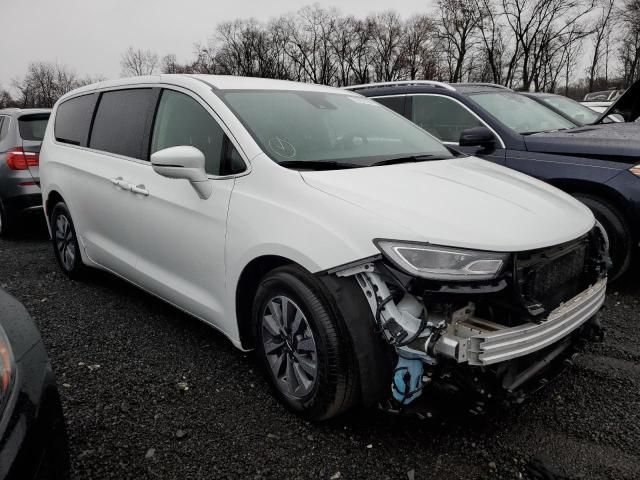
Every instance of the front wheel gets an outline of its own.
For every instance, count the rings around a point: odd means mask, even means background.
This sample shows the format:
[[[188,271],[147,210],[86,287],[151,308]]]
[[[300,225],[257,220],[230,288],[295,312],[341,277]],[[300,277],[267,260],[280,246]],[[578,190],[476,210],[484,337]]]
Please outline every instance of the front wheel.
[[[54,207],[51,214],[50,221],[54,253],[58,264],[65,274],[71,278],[78,278],[84,273],[86,268],[82,261],[78,242],[74,225],[68,208],[64,202],[59,202]]]
[[[608,273],[609,281],[614,281],[626,272],[631,263],[633,244],[631,231],[624,218],[615,207],[606,201],[590,195],[582,194],[575,194],[574,197],[589,207],[606,232],[609,240],[609,253],[612,261],[612,265]]]
[[[348,409],[355,402],[358,386],[354,355],[348,333],[337,313],[313,276],[299,267],[287,266],[277,269],[266,275],[259,287],[255,298],[253,312],[257,356],[278,399],[290,409],[310,420],[322,420],[330,418]]]

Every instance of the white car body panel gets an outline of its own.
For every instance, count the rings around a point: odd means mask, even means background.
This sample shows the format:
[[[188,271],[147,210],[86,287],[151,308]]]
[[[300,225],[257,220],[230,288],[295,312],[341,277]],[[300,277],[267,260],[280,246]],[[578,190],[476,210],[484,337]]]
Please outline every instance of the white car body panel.
[[[314,273],[380,254],[372,239],[381,238],[427,242],[444,245],[498,251],[516,251],[546,247],[574,239],[593,227],[595,220],[587,208],[563,192],[517,172],[474,158],[319,172],[302,172],[281,167],[263,153],[246,129],[214,92],[214,88],[324,90],[345,95],[357,94],[328,87],[264,79],[208,76],[163,75],[105,82],[81,88],[64,96],[53,111],[52,120],[60,103],[74,95],[105,89],[150,85],[174,88],[189,94],[216,116],[247,164],[247,171],[227,178],[210,176],[214,193],[203,201],[186,180],[172,180],[156,174],[149,163],[56,142],[50,121],[41,152],[41,186],[45,201],[53,191],[61,193],[70,210],[82,245],[82,257],[86,264],[107,269],[220,329],[236,346],[241,347],[236,311],[236,287],[243,270],[254,259],[267,255],[283,256]],[[148,197],[121,190],[109,180],[116,177],[149,190]],[[113,162],[96,162],[89,174],[86,158],[106,156]]]

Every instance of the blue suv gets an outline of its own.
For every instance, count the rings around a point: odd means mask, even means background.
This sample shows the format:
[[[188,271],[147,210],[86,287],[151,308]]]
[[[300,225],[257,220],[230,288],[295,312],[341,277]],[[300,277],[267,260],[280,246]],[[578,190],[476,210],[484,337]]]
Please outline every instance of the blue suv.
[[[612,265],[609,276],[613,281],[628,270],[640,239],[640,125],[633,123],[634,118],[626,118],[626,123],[593,124],[581,127],[534,100],[505,87],[491,84],[450,84],[432,81],[401,81],[346,87],[377,101],[411,120],[455,150],[503,165],[543,180],[573,195],[589,207],[606,230],[609,237]],[[633,87],[619,101],[635,91]],[[627,98],[635,107],[635,101]]]

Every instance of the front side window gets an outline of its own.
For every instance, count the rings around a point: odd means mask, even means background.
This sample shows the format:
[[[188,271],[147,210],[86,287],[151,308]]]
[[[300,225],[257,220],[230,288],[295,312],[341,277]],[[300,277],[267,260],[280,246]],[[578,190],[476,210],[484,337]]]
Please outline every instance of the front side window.
[[[148,160],[148,132],[153,114],[153,109],[157,95],[153,89],[129,89],[104,92],[101,96],[95,117],[91,135],[89,148],[117,154],[141,160]]]
[[[224,131],[210,113],[194,99],[185,94],[170,90],[164,90],[162,94],[156,117],[152,138],[151,153],[167,148],[177,146],[192,146],[200,150],[205,155],[205,169],[208,174],[215,175],[222,175],[230,173],[236,173],[244,169],[244,163],[235,149],[226,137]],[[229,158],[230,168],[223,162],[223,158]]]
[[[576,125],[558,114],[528,97],[512,92],[486,92],[482,93],[469,94],[470,98],[507,127],[519,134],[528,134],[572,128]]]
[[[436,139],[406,119],[390,111],[374,101],[357,95],[319,91],[254,90],[228,90],[217,92],[244,125],[265,153],[277,163],[290,168],[318,168],[367,167],[382,161],[418,156],[425,160],[452,158],[452,154]]]
[[[374,98],[374,100],[399,114],[404,115],[405,107],[405,102],[406,98],[403,94],[403,96],[396,96],[382,97]]]
[[[54,134],[57,141],[74,145],[85,146],[87,145],[89,129],[95,106],[98,96],[97,94],[90,94],[69,99],[60,104],[57,109],[54,128]]]
[[[451,142],[458,143],[462,132],[469,128],[484,126],[476,117],[463,106],[454,100],[443,96],[425,95],[417,95],[412,97],[412,121],[444,142]]]

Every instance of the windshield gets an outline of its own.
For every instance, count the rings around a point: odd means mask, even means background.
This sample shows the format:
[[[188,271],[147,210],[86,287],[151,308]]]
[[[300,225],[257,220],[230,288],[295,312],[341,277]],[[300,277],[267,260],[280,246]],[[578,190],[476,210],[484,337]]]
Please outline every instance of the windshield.
[[[532,99],[513,92],[487,92],[483,93],[470,94],[470,98],[510,129],[521,134],[528,134],[562,129],[575,128],[575,124]]]
[[[218,93],[234,112],[266,154],[276,162],[290,168],[327,169],[345,167],[366,167],[387,160],[404,158],[408,161],[416,161],[449,158],[453,156],[439,141],[411,122],[376,102],[357,95],[325,92],[267,90],[226,90]]]
[[[543,102],[562,112],[579,125],[585,125],[594,123],[601,116],[591,109],[569,98],[561,96],[545,96],[540,97]]]

